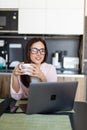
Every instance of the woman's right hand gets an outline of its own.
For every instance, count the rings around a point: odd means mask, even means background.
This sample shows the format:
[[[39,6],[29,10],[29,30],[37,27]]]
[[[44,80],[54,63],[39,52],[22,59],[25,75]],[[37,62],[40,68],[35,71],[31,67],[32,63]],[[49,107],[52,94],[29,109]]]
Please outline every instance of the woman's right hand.
[[[20,67],[21,64],[24,64],[24,62],[19,63],[15,68],[14,67],[13,74],[14,76],[23,75],[23,71]]]

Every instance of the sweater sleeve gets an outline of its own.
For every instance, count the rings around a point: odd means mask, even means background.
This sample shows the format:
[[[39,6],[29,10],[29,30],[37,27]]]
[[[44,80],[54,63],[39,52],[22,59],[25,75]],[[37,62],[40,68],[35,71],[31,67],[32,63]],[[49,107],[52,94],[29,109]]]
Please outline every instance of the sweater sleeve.
[[[42,71],[46,77],[47,81],[50,82],[57,82],[57,77],[56,70],[54,66],[50,64],[44,63],[41,68]]]
[[[22,97],[23,91],[21,87],[20,88],[18,93],[13,89],[12,84],[12,75],[11,77],[10,90],[11,97],[17,100],[20,100]],[[20,80],[20,78],[18,76],[19,86],[21,85]]]
[[[56,71],[54,66],[51,66],[48,71],[48,75],[46,75],[48,83],[49,82],[57,82],[57,76]]]

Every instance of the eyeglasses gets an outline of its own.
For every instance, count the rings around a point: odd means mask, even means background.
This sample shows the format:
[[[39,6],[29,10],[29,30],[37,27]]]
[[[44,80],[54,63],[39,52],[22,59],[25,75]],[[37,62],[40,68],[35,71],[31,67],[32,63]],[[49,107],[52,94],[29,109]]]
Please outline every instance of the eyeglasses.
[[[41,55],[44,55],[46,52],[44,48],[39,49],[37,48],[31,48],[30,50],[32,54],[37,54],[39,51]]]

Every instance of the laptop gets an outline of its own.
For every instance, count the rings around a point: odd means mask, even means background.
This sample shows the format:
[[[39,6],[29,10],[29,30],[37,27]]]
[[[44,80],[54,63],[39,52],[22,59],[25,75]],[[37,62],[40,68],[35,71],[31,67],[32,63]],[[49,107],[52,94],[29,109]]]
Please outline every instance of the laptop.
[[[21,107],[23,111],[25,111],[26,114],[38,114],[36,113],[42,114],[53,113],[61,111],[69,111],[73,109],[74,101],[77,88],[77,86],[78,82],[76,81],[73,81],[69,82],[43,82],[35,83],[31,83],[29,89],[29,93],[28,100],[26,108],[25,109],[22,103]]]

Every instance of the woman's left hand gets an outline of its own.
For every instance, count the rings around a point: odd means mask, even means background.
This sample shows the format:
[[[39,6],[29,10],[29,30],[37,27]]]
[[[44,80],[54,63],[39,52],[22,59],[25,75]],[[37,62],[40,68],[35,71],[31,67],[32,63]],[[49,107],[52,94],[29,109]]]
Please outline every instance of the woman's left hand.
[[[33,70],[31,76],[38,77],[41,81],[46,82],[47,82],[47,80],[43,72],[41,71],[40,66],[41,65],[31,64],[33,68]]]

